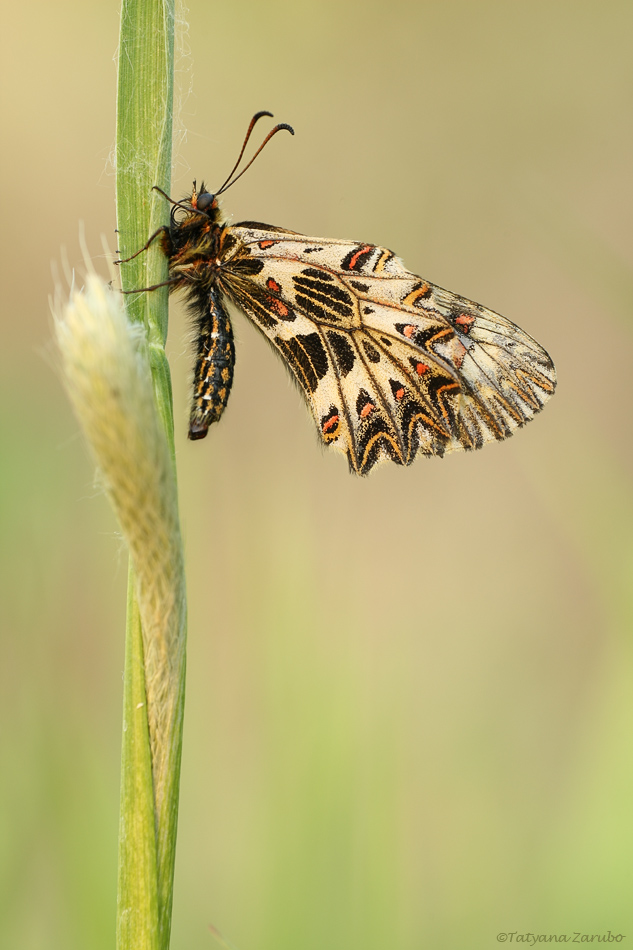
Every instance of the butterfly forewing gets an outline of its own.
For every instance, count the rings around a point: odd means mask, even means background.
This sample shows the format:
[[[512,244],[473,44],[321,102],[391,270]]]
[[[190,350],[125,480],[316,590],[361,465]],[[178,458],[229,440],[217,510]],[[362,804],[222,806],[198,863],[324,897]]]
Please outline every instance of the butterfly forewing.
[[[251,221],[225,229],[226,237],[218,281],[219,288],[255,322],[291,368],[306,395],[323,441],[346,453],[353,470],[363,475],[382,458],[409,465],[417,453],[440,456],[453,450],[477,448],[489,441],[504,439],[536,414],[555,389],[555,369],[546,351],[518,327],[497,314],[411,274],[393,252],[373,245],[304,236]]]

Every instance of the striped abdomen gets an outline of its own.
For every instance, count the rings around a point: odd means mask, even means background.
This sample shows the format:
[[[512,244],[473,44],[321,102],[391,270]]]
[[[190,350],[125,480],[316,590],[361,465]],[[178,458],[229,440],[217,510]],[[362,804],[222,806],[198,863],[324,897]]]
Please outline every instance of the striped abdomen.
[[[191,411],[189,427],[189,438],[193,440],[204,438],[211,424],[219,420],[227,403],[233,379],[235,356],[232,327],[229,316],[221,302],[218,291],[213,286],[208,295],[208,307],[197,309],[198,325],[197,354],[194,381],[193,403]]]

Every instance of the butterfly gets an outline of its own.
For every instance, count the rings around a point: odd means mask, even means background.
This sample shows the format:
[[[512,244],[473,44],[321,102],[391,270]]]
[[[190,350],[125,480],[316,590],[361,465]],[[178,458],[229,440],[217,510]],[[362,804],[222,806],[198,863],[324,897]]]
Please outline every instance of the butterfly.
[[[239,157],[226,181],[213,193],[195,184],[188,198],[178,202],[156,188],[172,205],[170,224],[159,229],[139,252],[145,250],[158,236],[169,261],[169,288],[185,290],[196,324],[196,354],[189,438],[204,439],[210,425],[220,419],[228,400],[233,378],[235,351],[227,301],[236,306],[255,324],[287,364],[305,395],[323,442],[346,453],[351,471],[364,476],[382,459],[408,466],[418,454],[440,457],[453,451],[477,449],[488,442],[505,439],[534,416],[556,389],[556,372],[550,356],[532,337],[506,318],[409,272],[391,250],[366,243],[309,236],[252,220],[228,225],[217,198],[241,177],[274,134],[284,129],[295,134],[286,123],[275,126],[245,168],[236,175],[256,121],[272,113],[258,112],[251,121]]]

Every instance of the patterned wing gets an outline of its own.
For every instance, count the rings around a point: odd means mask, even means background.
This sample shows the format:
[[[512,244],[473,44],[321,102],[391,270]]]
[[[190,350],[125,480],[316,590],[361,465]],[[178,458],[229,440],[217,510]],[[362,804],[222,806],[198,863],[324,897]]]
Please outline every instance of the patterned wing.
[[[304,390],[324,442],[346,452],[352,470],[364,475],[382,458],[409,465],[418,453],[441,456],[454,450],[479,448],[488,441],[504,439],[533,417],[555,390],[555,367],[543,348],[513,323],[471,301],[444,290],[408,272],[391,251],[371,245],[302,236],[250,222],[227,229],[228,247],[218,280],[221,289],[253,320],[285,359]]]

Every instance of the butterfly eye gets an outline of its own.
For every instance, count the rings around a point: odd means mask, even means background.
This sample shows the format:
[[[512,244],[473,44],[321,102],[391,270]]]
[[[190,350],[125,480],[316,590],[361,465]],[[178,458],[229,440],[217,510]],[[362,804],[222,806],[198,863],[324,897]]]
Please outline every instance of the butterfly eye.
[[[201,211],[205,211],[211,207],[214,201],[214,195],[207,192],[204,192],[197,196],[197,210]]]

